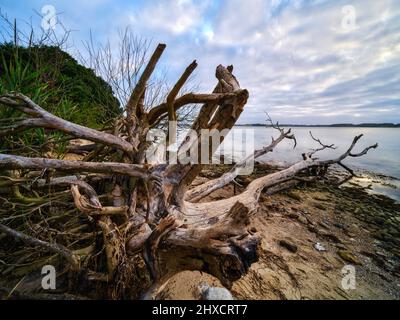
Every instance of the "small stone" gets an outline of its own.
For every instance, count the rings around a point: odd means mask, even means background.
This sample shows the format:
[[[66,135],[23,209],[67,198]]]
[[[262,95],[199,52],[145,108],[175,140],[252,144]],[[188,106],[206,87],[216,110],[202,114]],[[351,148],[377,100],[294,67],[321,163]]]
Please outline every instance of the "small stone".
[[[342,244],[338,243],[337,245],[336,243],[336,247],[341,250],[347,250],[347,247]]]
[[[330,271],[334,269],[334,267],[332,265],[328,264],[324,265],[322,265],[322,270],[325,271]]]
[[[329,229],[330,228],[326,223],[321,221],[320,223],[319,221],[319,225],[326,229]]]
[[[318,242],[314,245],[314,248],[318,251],[322,251],[320,252],[325,251],[326,251],[325,247],[321,244]]]
[[[209,286],[206,282],[202,282],[198,287],[199,292],[202,299],[203,300],[235,300],[230,292],[230,291],[225,288],[213,287]]]
[[[345,250],[340,250],[337,252],[340,257],[344,260],[353,264],[360,265],[362,265],[362,263],[354,254],[349,251]]]
[[[296,245],[286,240],[280,240],[279,243],[279,245],[285,248],[289,251],[293,253],[296,253],[298,249]]]
[[[314,203],[314,207],[321,210],[325,210],[326,209],[324,205],[320,203]]]
[[[356,235],[348,230],[345,230],[344,232],[347,236],[351,238],[355,238],[356,236]]]
[[[295,191],[291,191],[287,193],[288,196],[293,199],[299,201],[303,200],[302,199],[299,193]]]
[[[299,218],[299,214],[295,213],[290,213],[289,212],[288,217],[294,219],[298,219]]]
[[[336,235],[332,233],[327,232],[323,234],[322,234],[326,239],[332,242],[336,243],[340,243],[342,242]]]
[[[300,215],[298,218],[298,221],[304,224],[307,224],[308,222],[308,221],[304,216]]]
[[[314,199],[318,201],[324,201],[322,202],[329,201],[329,198],[323,195],[319,196],[315,196]]]
[[[338,223],[333,223],[334,226],[339,229],[344,229],[345,228],[344,224]]]

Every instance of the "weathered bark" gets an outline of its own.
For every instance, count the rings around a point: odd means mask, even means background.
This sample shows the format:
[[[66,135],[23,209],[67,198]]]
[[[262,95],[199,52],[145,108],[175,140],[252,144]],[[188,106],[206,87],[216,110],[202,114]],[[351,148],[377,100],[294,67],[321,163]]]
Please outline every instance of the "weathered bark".
[[[132,164],[105,162],[100,163],[94,162],[73,161],[67,160],[60,160],[44,158],[33,158],[18,156],[4,154],[0,154],[0,168],[9,169],[53,169],[68,172],[88,172],[107,173],[111,173],[143,178],[144,179],[148,179],[152,178],[150,170],[145,168],[147,166]]]
[[[364,149],[358,153],[351,153],[357,142],[363,135],[359,135],[354,138],[352,143],[346,152],[334,159],[325,160],[321,160],[309,158],[294,164],[287,168],[277,172],[259,178],[252,181],[247,187],[244,192],[230,198],[211,202],[197,203],[192,203],[186,202],[187,213],[192,216],[202,216],[204,212],[218,212],[219,215],[225,215],[236,202],[240,202],[252,211],[256,209],[257,202],[262,191],[293,179],[297,179],[298,174],[310,168],[330,166],[331,165],[339,163],[347,157],[358,157],[366,154],[371,149],[377,148],[377,143]]]
[[[229,132],[238,119],[248,98],[248,91],[244,89],[240,89],[239,83],[230,71],[221,65],[218,65],[216,72],[216,76],[219,82],[214,91],[222,93],[234,93],[234,95],[228,99],[223,100],[219,105],[214,102],[206,103],[201,109],[198,116],[194,122],[191,129],[197,133],[197,141],[192,141],[190,135],[185,139],[179,150],[186,149],[190,149],[192,144],[198,142],[201,137],[201,133],[203,129],[215,130]],[[198,164],[192,165],[183,165],[178,164],[169,169],[167,173],[168,177],[180,182],[173,187],[169,199],[172,204],[179,206],[183,206],[183,202],[184,196],[189,186],[202,170],[201,159],[201,153],[199,150],[198,155],[199,155]],[[223,135],[218,143],[210,143],[209,157],[211,157],[224,139]]]
[[[165,275],[170,275],[186,269],[193,270],[201,270],[209,273],[215,276],[221,280],[223,284],[228,285],[235,280],[239,279],[247,270],[251,263],[257,261],[257,253],[256,249],[261,237],[257,235],[251,235],[247,227],[250,223],[250,210],[240,202],[236,202],[231,208],[227,214],[220,217],[210,217],[207,222],[202,222],[202,227],[197,226],[195,222],[185,225],[172,231],[165,240],[159,250],[157,259],[160,274]],[[197,255],[193,256],[193,251],[198,251]]]
[[[224,174],[220,177],[216,179],[211,180],[205,183],[195,187],[186,193],[185,200],[192,202],[198,201],[215,191],[221,188],[234,181],[234,180],[238,175],[243,167],[250,161],[254,162],[255,159],[260,157],[268,153],[273,151],[276,146],[285,138],[295,140],[293,133],[292,135],[290,129],[286,131],[277,127],[280,132],[280,136],[276,139],[272,139],[271,144],[261,149],[254,152],[254,154],[250,155],[234,165],[230,171]]]
[[[147,83],[166,45],[159,45],[154,52],[131,95],[126,107],[127,115],[115,125],[114,135],[74,124],[54,116],[23,95],[14,93],[0,97],[0,104],[22,111],[32,117],[0,129],[0,136],[35,127],[56,129],[77,137],[90,140],[96,143],[82,151],[93,151],[88,161],[73,161],[0,154],[0,169],[12,170],[30,169],[37,170],[54,169],[59,175],[63,172],[106,174],[112,186],[111,194],[100,196],[84,177],[69,176],[58,176],[45,179],[38,173],[37,178],[29,187],[36,188],[67,186],[70,190],[76,207],[91,219],[102,234],[107,270],[107,277],[92,277],[109,281],[111,298],[125,297],[125,291],[131,291],[133,286],[142,290],[144,285],[138,284],[134,274],[138,265],[132,265],[132,257],[142,254],[152,278],[153,284],[145,297],[150,297],[173,275],[184,270],[200,270],[212,274],[228,287],[245,273],[253,262],[257,261],[260,236],[249,227],[252,215],[256,212],[258,199],[263,190],[270,194],[298,182],[297,175],[311,168],[321,167],[325,169],[335,163],[344,166],[341,161],[347,157],[356,157],[364,155],[377,145],[370,146],[359,153],[352,152],[361,136],[357,136],[347,151],[335,159],[321,161],[313,157],[316,152],[333,146],[326,145],[313,137],[322,147],[304,155],[304,160],[287,168],[252,181],[243,192],[230,198],[217,201],[198,203],[199,200],[234,180],[245,163],[272,151],[283,139],[295,139],[292,133],[275,126],[281,134],[267,146],[234,165],[230,171],[220,177],[190,189],[191,184],[203,168],[199,151],[198,163],[161,164],[152,166],[145,164],[145,151],[151,144],[145,140],[147,132],[164,118],[176,119],[175,112],[185,105],[195,103],[204,103],[191,127],[196,134],[197,140],[188,135],[179,148],[178,155],[183,154],[191,148],[200,148],[199,141],[203,129],[229,132],[237,121],[247,101],[249,94],[247,90],[241,88],[233,73],[233,67],[218,66],[216,70],[217,85],[211,94],[190,93],[177,97],[179,92],[197,65],[195,61],[190,64],[172,89],[165,102],[145,112],[144,103]],[[63,256],[76,268],[82,267],[67,249],[25,235],[4,225],[0,225],[0,232],[29,243],[39,245]],[[121,162],[95,162],[100,152],[112,154],[116,148],[125,152]],[[5,185],[16,187],[32,178],[20,178],[7,181]],[[224,139],[223,134],[217,143],[210,144],[209,153],[210,159]],[[112,206],[102,205],[99,199],[112,199]],[[87,256],[91,250],[83,250]]]
[[[176,121],[176,112],[174,106],[174,102],[175,104],[176,97],[190,76],[197,66],[197,62],[193,61],[185,70],[181,77],[180,78],[171,90],[167,97],[166,102],[167,103],[168,115],[169,121]]]
[[[166,44],[159,44],[153,53],[148,63],[139,80],[130,97],[126,107],[128,118],[131,117],[134,113],[139,101],[143,94],[145,90],[146,85],[150,77],[154,70],[157,63],[166,47]]]
[[[28,119],[24,120],[10,128],[0,131],[0,136],[7,134],[11,134],[15,131],[18,132],[27,128],[39,127],[59,130],[76,137],[90,140],[99,143],[104,144],[118,148],[130,154],[133,150],[133,146],[123,139],[108,133],[99,131],[73,123],[58,117],[48,112],[39,106],[26,96],[16,93],[12,93],[0,97],[0,104],[16,108],[21,111],[36,117],[36,118],[29,120]],[[15,101],[22,101],[19,104]]]
[[[214,93],[208,94],[188,93],[176,99],[173,105],[174,109],[174,112],[178,111],[182,107],[189,104],[212,103],[215,107],[219,104],[225,99],[232,98],[236,96],[235,92],[221,93]],[[162,103],[149,111],[148,116],[150,126],[158,122],[161,117],[167,116],[168,112],[168,107],[167,103]],[[207,114],[210,118],[211,112]]]

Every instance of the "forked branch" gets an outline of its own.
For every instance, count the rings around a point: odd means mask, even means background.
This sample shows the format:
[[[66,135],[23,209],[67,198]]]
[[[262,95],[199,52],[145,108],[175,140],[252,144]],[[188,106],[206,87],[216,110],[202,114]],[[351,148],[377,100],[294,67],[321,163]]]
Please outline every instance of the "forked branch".
[[[252,212],[256,210],[259,197],[262,191],[270,188],[274,188],[280,184],[285,183],[292,180],[296,180],[299,173],[306,171],[311,168],[322,167],[327,167],[333,164],[337,164],[349,156],[360,156],[365,155],[368,151],[377,147],[377,144],[372,145],[364,149],[359,153],[351,153],[358,140],[361,138],[361,135],[355,137],[348,150],[336,158],[327,160],[321,160],[308,158],[292,165],[285,169],[279,171],[256,179],[251,182],[243,192],[230,198],[210,202],[198,203],[193,203],[187,202],[186,207],[189,217],[203,217],[207,216],[207,212],[218,212],[220,217],[221,216],[225,215],[236,202],[240,202]]]
[[[195,187],[186,193],[185,200],[193,202],[196,202],[210,194],[216,190],[222,188],[233,181],[239,175],[241,171],[246,165],[253,167],[254,165],[254,160],[268,153],[273,151],[278,144],[285,139],[294,140],[294,148],[297,143],[294,134],[291,133],[291,129],[285,130],[280,128],[278,124],[273,124],[272,120],[268,115],[268,120],[274,128],[278,130],[281,134],[275,139],[273,137],[271,143],[267,146],[261,149],[255,151],[254,153],[243,159],[234,165],[231,170],[225,173],[218,178],[208,181],[205,183]]]
[[[310,158],[316,153],[323,150],[328,149],[337,149],[337,147],[333,144],[329,145],[322,143],[320,139],[314,137],[311,131],[309,131],[309,133],[311,137],[314,141],[318,142],[318,144],[322,147],[314,149],[310,152],[304,155],[302,156]]]

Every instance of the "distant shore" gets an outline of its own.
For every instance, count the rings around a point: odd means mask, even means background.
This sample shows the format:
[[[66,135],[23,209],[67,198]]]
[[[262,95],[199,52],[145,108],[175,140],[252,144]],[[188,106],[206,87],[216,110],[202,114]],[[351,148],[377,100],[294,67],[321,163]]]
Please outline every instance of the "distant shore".
[[[400,124],[388,123],[370,123],[352,124],[348,124],[344,123],[342,124],[331,124],[327,125],[321,124],[313,124],[315,125],[307,124],[278,124],[282,127],[335,127],[335,128],[339,127],[348,128],[348,127],[353,128],[359,127],[374,128],[400,128]],[[264,124],[256,123],[254,124],[237,124],[234,126],[246,126],[267,127],[271,127],[271,125],[269,124]]]

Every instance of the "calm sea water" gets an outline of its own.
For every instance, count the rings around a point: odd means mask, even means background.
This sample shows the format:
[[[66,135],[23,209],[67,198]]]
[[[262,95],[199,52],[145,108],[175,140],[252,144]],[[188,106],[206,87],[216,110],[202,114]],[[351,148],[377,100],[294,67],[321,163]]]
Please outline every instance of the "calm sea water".
[[[391,179],[387,186],[374,186],[375,191],[388,195],[400,201],[400,185],[399,181],[400,177],[400,128],[342,128],[320,127],[295,127],[291,129],[297,139],[297,146],[293,150],[293,142],[289,140],[282,141],[273,152],[259,158],[259,161],[271,162],[286,165],[294,163],[301,160],[301,154],[308,151],[312,148],[318,148],[318,144],[310,136],[309,131],[311,130],[314,136],[318,138],[325,144],[335,144],[337,150],[325,150],[318,153],[320,159],[328,159],[339,155],[346,151],[355,136],[359,134],[364,134],[356,146],[353,152],[359,152],[371,144],[378,143],[378,148],[370,150],[367,155],[356,158],[347,158],[342,162],[366,176],[370,172],[390,176],[397,179]],[[254,131],[254,143],[255,149],[259,149],[267,145],[271,142],[271,136],[277,137],[279,135],[278,131],[272,128],[244,126],[235,127],[235,128],[245,130],[247,135]],[[231,149],[234,154],[233,145],[228,136],[223,148],[228,155]]]

